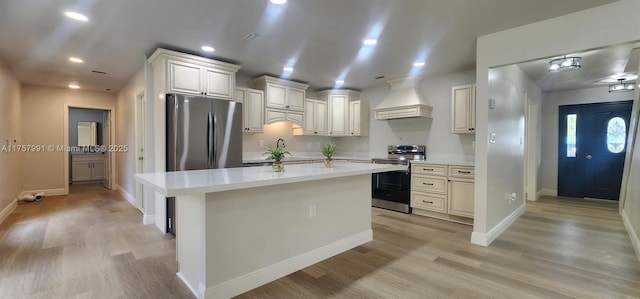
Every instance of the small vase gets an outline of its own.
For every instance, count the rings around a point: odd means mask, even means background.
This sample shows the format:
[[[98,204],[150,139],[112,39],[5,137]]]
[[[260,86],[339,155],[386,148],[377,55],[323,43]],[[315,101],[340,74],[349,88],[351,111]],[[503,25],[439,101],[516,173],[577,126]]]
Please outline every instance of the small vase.
[[[272,166],[275,173],[276,172],[283,172],[284,170],[284,164],[280,161],[275,161]]]
[[[328,158],[326,158],[324,163],[326,168],[332,168],[332,159]]]

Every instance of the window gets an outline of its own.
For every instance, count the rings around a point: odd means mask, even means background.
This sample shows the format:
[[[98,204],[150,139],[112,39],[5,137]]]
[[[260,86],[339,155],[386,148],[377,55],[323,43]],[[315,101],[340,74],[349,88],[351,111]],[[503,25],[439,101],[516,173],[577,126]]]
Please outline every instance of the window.
[[[607,125],[607,136],[606,140],[607,144],[607,149],[612,153],[619,153],[623,152],[625,147],[626,141],[626,124],[624,119],[620,117],[615,117],[610,119]]]
[[[576,147],[576,134],[577,114],[567,114],[566,119],[567,124],[566,143],[567,148],[566,157],[576,157],[577,148]]]

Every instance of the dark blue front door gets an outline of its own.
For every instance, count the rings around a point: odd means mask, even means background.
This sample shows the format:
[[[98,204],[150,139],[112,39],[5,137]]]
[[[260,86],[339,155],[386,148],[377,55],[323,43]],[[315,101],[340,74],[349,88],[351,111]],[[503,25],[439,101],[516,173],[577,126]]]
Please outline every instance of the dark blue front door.
[[[583,197],[618,200],[626,151],[626,145],[632,101],[564,106],[559,106],[559,126],[558,195],[562,196],[583,198]]]

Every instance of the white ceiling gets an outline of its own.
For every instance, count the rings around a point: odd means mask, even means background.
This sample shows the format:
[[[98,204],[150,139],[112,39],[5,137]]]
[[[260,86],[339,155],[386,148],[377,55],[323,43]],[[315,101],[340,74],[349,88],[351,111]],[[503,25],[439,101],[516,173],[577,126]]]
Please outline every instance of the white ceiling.
[[[601,49],[577,53],[566,53],[567,56],[576,56],[581,57],[581,68],[576,70],[556,73],[548,73],[549,61],[559,57],[554,57],[518,64],[524,73],[545,92],[581,89],[601,86],[606,89],[608,85],[615,83],[620,78],[626,78],[625,82],[635,82],[638,65],[638,55],[640,49],[633,49],[639,45],[630,44],[616,45]]]
[[[264,73],[280,74],[282,67],[290,61],[296,61],[292,78],[310,83],[314,87],[331,87],[339,74],[346,74],[345,87],[360,89],[385,83],[373,78],[383,74],[388,80],[412,74],[412,63],[421,57],[427,61],[424,67],[413,71],[425,76],[475,68],[476,37],[608,3],[615,0],[350,0],[289,0],[285,6],[276,6],[265,0],[76,0],[2,0],[0,7],[0,58],[8,64],[22,82],[39,85],[66,87],[71,80],[78,81],[83,89],[102,91],[109,88],[116,93],[132,75],[142,67],[144,56],[161,46],[201,55],[200,46],[207,43],[216,48],[214,57],[242,65],[242,71],[251,76]],[[91,21],[83,23],[63,17],[64,10],[73,10],[87,14]],[[377,36],[379,43],[371,49],[362,49],[362,40],[370,35]],[[70,56],[81,56],[86,62],[81,65],[73,65],[66,60]],[[252,32],[258,32],[263,37],[247,42],[243,37]],[[107,75],[93,74],[91,70],[105,71]]]

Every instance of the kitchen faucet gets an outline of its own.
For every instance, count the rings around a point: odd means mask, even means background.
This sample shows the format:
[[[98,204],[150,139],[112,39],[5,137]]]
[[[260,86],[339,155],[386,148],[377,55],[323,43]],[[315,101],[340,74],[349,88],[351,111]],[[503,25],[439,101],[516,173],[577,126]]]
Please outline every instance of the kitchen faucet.
[[[285,148],[285,143],[283,139],[281,138],[280,137],[277,141],[277,143],[276,147],[279,148],[280,148],[280,144],[282,141],[282,148]]]

